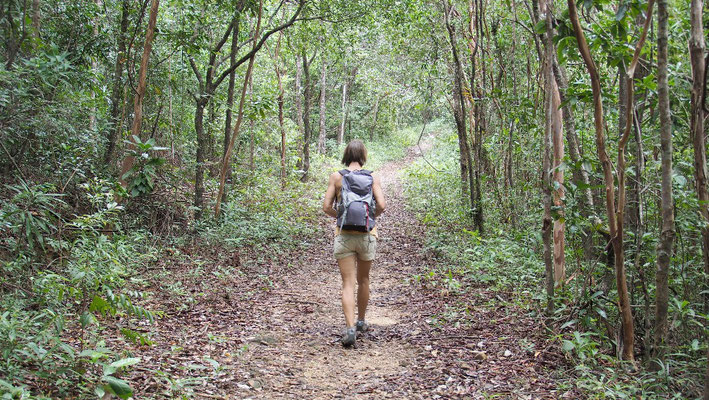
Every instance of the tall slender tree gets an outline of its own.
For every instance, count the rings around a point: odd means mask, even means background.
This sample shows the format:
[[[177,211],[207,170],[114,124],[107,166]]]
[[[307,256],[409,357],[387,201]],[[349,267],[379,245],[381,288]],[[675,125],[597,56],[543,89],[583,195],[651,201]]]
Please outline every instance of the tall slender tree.
[[[151,5],[143,53],[141,60],[138,83],[134,97],[134,117],[131,132],[129,149],[135,149],[135,138],[140,136],[142,120],[143,102],[147,84],[147,71],[156,25],[159,4],[159,0],[151,0]],[[124,176],[133,166],[135,158],[133,155],[129,155],[124,158],[119,178],[123,186],[128,186]]]
[[[705,121],[707,113],[706,95],[707,73],[707,59],[704,54],[706,48],[702,14],[705,10],[703,0],[691,0],[690,7],[690,21],[691,27],[689,43],[689,48],[692,71],[692,82],[690,120],[690,135],[693,145],[695,185],[699,202],[699,211],[704,223],[701,231],[702,239],[702,249],[705,277],[709,277],[709,185],[707,178],[706,146],[705,135]],[[704,300],[705,312],[709,312],[709,292],[705,291]]]
[[[664,357],[664,347],[666,340],[668,328],[667,323],[668,299],[668,277],[675,233],[674,218],[674,210],[672,196],[672,124],[670,108],[668,76],[668,11],[667,0],[658,0],[658,5],[657,68],[658,107],[660,120],[661,156],[661,231],[657,246],[656,301],[655,334],[655,354],[661,361]]]
[[[623,234],[623,218],[625,202],[625,165],[624,150],[630,135],[630,124],[626,124],[626,128],[619,142],[617,166],[618,198],[616,203],[613,165],[607,153],[604,129],[604,117],[601,88],[600,76],[592,56],[579,20],[575,0],[567,0],[569,15],[580,52],[591,80],[594,109],[594,123],[597,151],[603,170],[604,181],[606,196],[606,210],[608,219],[610,240],[613,248],[619,309],[621,316],[622,357],[627,360],[634,361],[634,325],[628,292],[625,265]],[[649,0],[647,11],[647,18],[640,37],[636,45],[632,62],[627,70],[628,80],[628,94],[627,99],[631,104],[627,104],[627,111],[632,111],[634,72],[649,29],[654,0]]]
[[[117,38],[117,48],[112,88],[110,100],[111,104],[110,117],[112,125],[108,132],[108,141],[106,150],[104,154],[104,161],[109,167],[113,163],[117,141],[121,134],[123,122],[121,115],[121,110],[124,100],[122,96],[123,88],[124,84],[122,78],[126,54],[126,35],[129,23],[129,0],[121,0],[121,13],[120,26]]]
[[[321,69],[320,86],[319,113],[319,125],[318,148],[319,153],[323,154],[325,153],[326,125],[326,105],[327,83],[327,61],[323,53]]]

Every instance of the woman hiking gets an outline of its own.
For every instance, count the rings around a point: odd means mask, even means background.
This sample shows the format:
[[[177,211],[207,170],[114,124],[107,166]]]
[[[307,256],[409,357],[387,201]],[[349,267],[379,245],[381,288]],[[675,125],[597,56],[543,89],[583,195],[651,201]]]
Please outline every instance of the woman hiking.
[[[346,325],[341,341],[343,346],[348,347],[355,344],[356,332],[366,332],[369,326],[365,321],[365,315],[370,293],[369,286],[369,274],[372,263],[375,257],[377,236],[376,218],[384,212],[386,205],[379,177],[362,168],[367,159],[367,151],[362,141],[354,139],[346,146],[341,163],[347,167],[330,175],[322,210],[328,215],[337,219],[334,244],[334,255],[338,263],[342,279],[342,304]],[[356,323],[354,313],[355,303],[355,281],[358,285],[357,300],[358,317]]]

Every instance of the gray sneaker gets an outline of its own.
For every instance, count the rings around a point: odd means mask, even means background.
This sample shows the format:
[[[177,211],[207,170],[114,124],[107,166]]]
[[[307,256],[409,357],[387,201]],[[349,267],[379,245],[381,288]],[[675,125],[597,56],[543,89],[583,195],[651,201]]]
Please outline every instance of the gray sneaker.
[[[356,327],[352,327],[346,328],[341,339],[341,342],[344,347],[349,347],[354,345],[355,344],[356,336]]]
[[[369,328],[369,325],[363,320],[358,320],[356,324],[356,330],[359,332],[367,332]]]

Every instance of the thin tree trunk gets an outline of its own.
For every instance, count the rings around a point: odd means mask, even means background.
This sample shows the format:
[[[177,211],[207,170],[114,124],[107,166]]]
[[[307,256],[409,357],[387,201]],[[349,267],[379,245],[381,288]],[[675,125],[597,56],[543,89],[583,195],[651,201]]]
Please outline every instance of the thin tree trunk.
[[[557,225],[552,214],[552,205],[556,203],[556,195],[552,188],[556,176],[552,171],[552,166],[556,161],[555,143],[556,131],[559,127],[556,118],[559,111],[556,107],[554,92],[558,91],[553,77],[552,64],[554,55],[551,40],[552,30],[550,13],[548,13],[545,21],[546,33],[541,35],[544,46],[544,63],[543,70],[545,99],[544,103],[545,121],[543,138],[542,183],[542,193],[544,208],[544,214],[542,228],[546,282],[547,302],[547,316],[552,317],[554,309],[554,293],[555,285],[563,281],[563,277],[559,277],[556,255],[557,251]],[[546,13],[547,4],[545,0],[541,0],[538,6],[542,14]]]
[[[232,126],[232,121],[234,98],[234,92],[236,76],[236,69],[233,69],[229,75],[229,80],[227,92],[227,97],[225,121],[223,142],[222,163],[224,163],[226,153],[229,145]],[[237,9],[237,13],[233,21],[233,25],[232,38],[230,52],[230,67],[234,66],[236,62],[236,57],[238,49],[239,32],[241,11]],[[227,177],[231,176],[231,171],[230,162],[227,165]]]
[[[32,0],[32,35],[36,42],[41,39],[41,5],[40,0]]]
[[[216,108],[215,101],[210,101],[208,111],[209,109],[207,128],[207,150],[208,172],[211,177],[215,177],[218,172],[217,165],[218,161],[218,157],[216,149],[217,135],[215,132]]]
[[[89,125],[88,127],[89,131],[96,131],[97,108],[95,102],[95,90],[91,90],[91,108],[89,112]],[[93,75],[92,82],[95,85],[99,85],[95,78],[98,74],[98,65],[96,57],[92,57],[91,62],[91,70]],[[98,36],[99,30],[99,22],[96,17],[92,20],[93,28],[93,37],[95,41]],[[102,0],[95,0],[96,7],[100,9],[102,5]],[[33,4],[34,7],[34,1]]]
[[[275,71],[278,84],[278,97],[277,97],[279,125],[281,136],[281,146],[280,150],[281,166],[281,185],[284,189],[286,182],[286,133],[284,125],[284,89],[282,81],[282,77],[283,71],[281,67],[280,56],[281,39],[284,33],[280,32],[278,40],[275,48],[274,57]]]
[[[104,163],[110,167],[114,160],[114,155],[118,139],[121,135],[122,123],[121,109],[124,104],[124,98],[121,96],[123,84],[122,80],[124,59],[126,50],[126,33],[128,29],[129,17],[129,0],[121,0],[122,10],[120,24],[120,30],[118,40],[115,66],[114,71],[114,78],[111,97],[111,108],[110,115],[112,126],[108,131],[108,142],[104,157]]]
[[[145,93],[147,82],[146,80],[148,63],[153,41],[159,4],[159,0],[151,0],[151,6],[143,54],[141,60],[138,84],[135,95],[134,102],[134,118],[131,133],[129,149],[135,149],[135,144],[134,137],[140,137],[142,118],[142,101]],[[129,155],[124,158],[119,178],[123,187],[128,186],[123,176],[132,168],[134,161],[134,156]]]
[[[668,78],[668,19],[667,0],[658,0],[658,43],[657,68],[658,90],[658,108],[660,119],[661,153],[661,231],[657,246],[656,301],[656,307],[654,344],[655,356],[661,360],[665,359],[663,349],[667,338],[668,286],[668,278],[674,238],[675,234],[674,219],[674,211],[672,197],[672,125],[670,109]]]
[[[613,178],[613,166],[607,153],[605,142],[602,99],[600,79],[599,73],[593,60],[581,26],[579,20],[575,0],[567,0],[570,18],[581,54],[591,79],[594,108],[594,124],[598,156],[603,168],[604,180],[606,191],[606,210],[608,215],[610,239],[613,246],[619,307],[622,321],[622,358],[634,362],[634,333],[632,313],[629,301],[624,261],[623,226],[623,213],[625,201],[625,167],[624,150],[630,134],[630,124],[627,125],[619,144],[617,173],[618,183],[618,203],[616,208],[614,179]],[[628,102],[632,103],[633,95],[632,87],[635,68],[648,31],[650,19],[648,18],[636,46],[634,56],[628,71]],[[654,0],[649,0],[647,16],[651,16]],[[628,110],[633,110],[632,105],[628,104]]]
[[[326,125],[326,89],[327,67],[327,63],[323,53],[322,66],[320,84],[320,91],[319,114],[319,126],[318,149],[318,153],[325,154]]]
[[[554,218],[553,231],[554,255],[553,259],[554,269],[554,279],[555,285],[562,285],[565,281],[565,225],[563,221],[564,187],[564,174],[561,165],[564,155],[564,147],[562,131],[562,116],[560,95],[558,86],[554,78],[553,69],[555,50],[553,42],[553,32],[551,11],[546,0],[541,0],[540,5],[540,10],[546,17],[546,32],[543,38],[546,55],[545,72],[545,80],[549,80],[547,93],[552,99],[545,104],[551,109],[548,115],[551,119],[549,122],[552,147],[552,166],[553,203],[559,216]]]
[[[705,276],[709,277],[709,191],[707,179],[706,146],[704,132],[706,85],[706,59],[704,58],[705,44],[702,15],[704,8],[704,0],[691,0],[690,13],[691,30],[689,44],[689,48],[693,82],[691,96],[690,127],[690,136],[692,140],[694,151],[694,169],[696,190],[699,201],[699,208],[700,214],[704,221],[704,227],[701,232],[702,238],[702,250]],[[709,313],[709,293],[704,293],[704,311]]]
[[[348,80],[349,79],[345,78],[342,86],[341,113],[341,122],[337,137],[337,144],[341,145],[343,141],[347,114],[346,110],[347,104],[347,96]]]
[[[207,96],[203,96],[198,99],[195,112],[194,123],[197,141],[195,175],[195,191],[193,204],[195,208],[195,219],[200,219],[202,214],[203,199],[204,191],[204,167],[206,148],[205,144],[206,140],[204,132],[203,122],[204,116],[204,110],[208,102]]]
[[[255,117],[250,118],[249,125],[249,170],[253,173],[255,170],[254,156],[255,148]],[[252,105],[253,103],[253,76],[251,76],[249,82],[249,98]]]
[[[384,96],[385,95],[381,95],[377,97],[374,107],[373,112],[372,121],[369,134],[369,140],[372,141],[374,140],[374,136],[376,129],[376,128],[378,121],[378,116],[380,103]]]
[[[173,100],[172,83],[172,58],[171,55],[168,59],[168,82],[169,82],[167,86],[168,90],[168,114],[169,124],[170,146],[170,157],[174,162],[175,154],[175,147],[174,138],[175,134],[173,112]]]
[[[484,223],[481,182],[482,178],[484,161],[483,144],[483,137],[486,130],[486,123],[484,109],[484,105],[480,102],[473,102],[474,128],[475,133],[472,137],[472,154],[470,166],[471,196],[473,223],[476,230],[482,234],[484,231]],[[481,84],[476,83],[478,66],[477,59],[478,52],[482,52],[483,37],[485,36],[483,32],[483,25],[484,13],[482,0],[475,1],[476,7],[473,9],[473,2],[469,2],[470,16],[469,28],[471,32],[476,32],[476,37],[475,42],[471,44],[470,64],[471,68],[470,85],[470,89],[471,93],[475,93],[477,97],[482,97],[485,86],[485,68],[484,57],[480,57],[482,68],[483,79]]]
[[[298,169],[302,168],[303,162],[303,153],[302,149],[303,147],[301,141],[304,136],[304,121],[302,99],[301,95],[302,91],[302,72],[303,68],[301,63],[300,56],[296,54],[295,60],[296,72],[294,89],[295,89],[294,97],[296,109],[296,123],[299,135],[298,136],[297,146],[299,155],[297,165]]]
[[[577,186],[581,187],[582,196],[579,196],[581,204],[581,215],[586,219],[590,216],[595,214],[594,202],[590,183],[589,172],[580,161],[581,160],[579,140],[576,130],[573,112],[566,99],[565,91],[569,85],[563,68],[554,55],[553,66],[552,64],[555,79],[559,90],[558,91],[562,105],[562,115],[564,128],[566,132],[567,146],[570,160],[576,166],[572,170],[572,174],[573,180]],[[584,258],[591,261],[592,255],[592,229],[585,229],[582,247],[584,252]]]
[[[305,51],[302,52],[302,64],[305,81],[304,82],[304,95],[303,128],[304,135],[303,136],[304,140],[303,145],[303,175],[300,180],[304,182],[307,180],[310,164],[310,138],[311,134],[310,121],[311,91],[310,62],[307,58]]]
[[[462,63],[458,53],[456,32],[450,20],[453,9],[452,5],[446,1],[444,4],[444,20],[449,36],[451,51],[453,58],[453,67],[454,71],[453,78],[454,88],[453,99],[453,111],[459,143],[462,198],[464,204],[470,199],[471,211],[475,205],[473,193],[474,188],[471,185],[473,180],[472,171],[472,161],[467,132],[467,128],[465,118],[466,112],[464,90],[464,75],[462,67]]]
[[[542,194],[544,209],[544,214],[542,224],[543,256],[545,268],[547,303],[546,313],[548,317],[552,316],[555,308],[554,303],[555,280],[553,256],[553,221],[551,209],[552,209],[552,176],[550,172],[551,168],[551,137],[552,125],[551,127],[552,102],[549,96],[545,105],[545,125],[543,137],[542,182]],[[547,79],[546,86],[548,90],[551,84]]]
[[[258,40],[255,40],[259,37],[263,8],[263,0],[260,0],[256,27],[253,38],[252,54],[249,60],[247,69],[245,74],[243,87],[242,89],[237,117],[233,132],[230,139],[229,145],[226,150],[220,174],[220,183],[215,206],[215,217],[219,216],[221,205],[223,198],[225,184],[226,174],[231,158],[231,153],[243,119],[243,111],[247,88],[251,77],[258,44]]]

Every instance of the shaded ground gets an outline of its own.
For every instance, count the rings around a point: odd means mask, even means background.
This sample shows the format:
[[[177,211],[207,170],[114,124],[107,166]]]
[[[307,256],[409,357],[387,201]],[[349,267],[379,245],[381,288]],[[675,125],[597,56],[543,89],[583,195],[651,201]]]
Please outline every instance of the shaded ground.
[[[201,254],[204,259],[219,260],[201,265],[164,260],[153,276],[155,307],[166,313],[154,326],[142,328],[154,338],[155,344],[131,350],[143,361],[129,376],[138,398],[202,398],[237,399],[304,398],[419,399],[442,398],[557,398],[565,396],[555,390],[554,368],[565,364],[558,354],[546,350],[538,322],[510,306],[490,307],[490,301],[506,294],[492,292],[482,286],[464,297],[447,294],[445,290],[423,287],[411,278],[436,261],[423,251],[423,227],[405,210],[399,171],[420,153],[412,150],[406,158],[379,170],[390,207],[381,218],[378,257],[372,272],[372,297],[367,317],[373,329],[359,338],[355,349],[343,349],[338,342],[344,323],[339,299],[340,275],[331,253],[332,236],[309,239],[309,250],[277,255],[266,249],[248,249],[242,253],[222,254],[220,249],[211,249],[215,254]],[[331,221],[323,216],[320,222],[329,234]],[[455,310],[467,310],[464,316],[445,305],[456,304]]]

